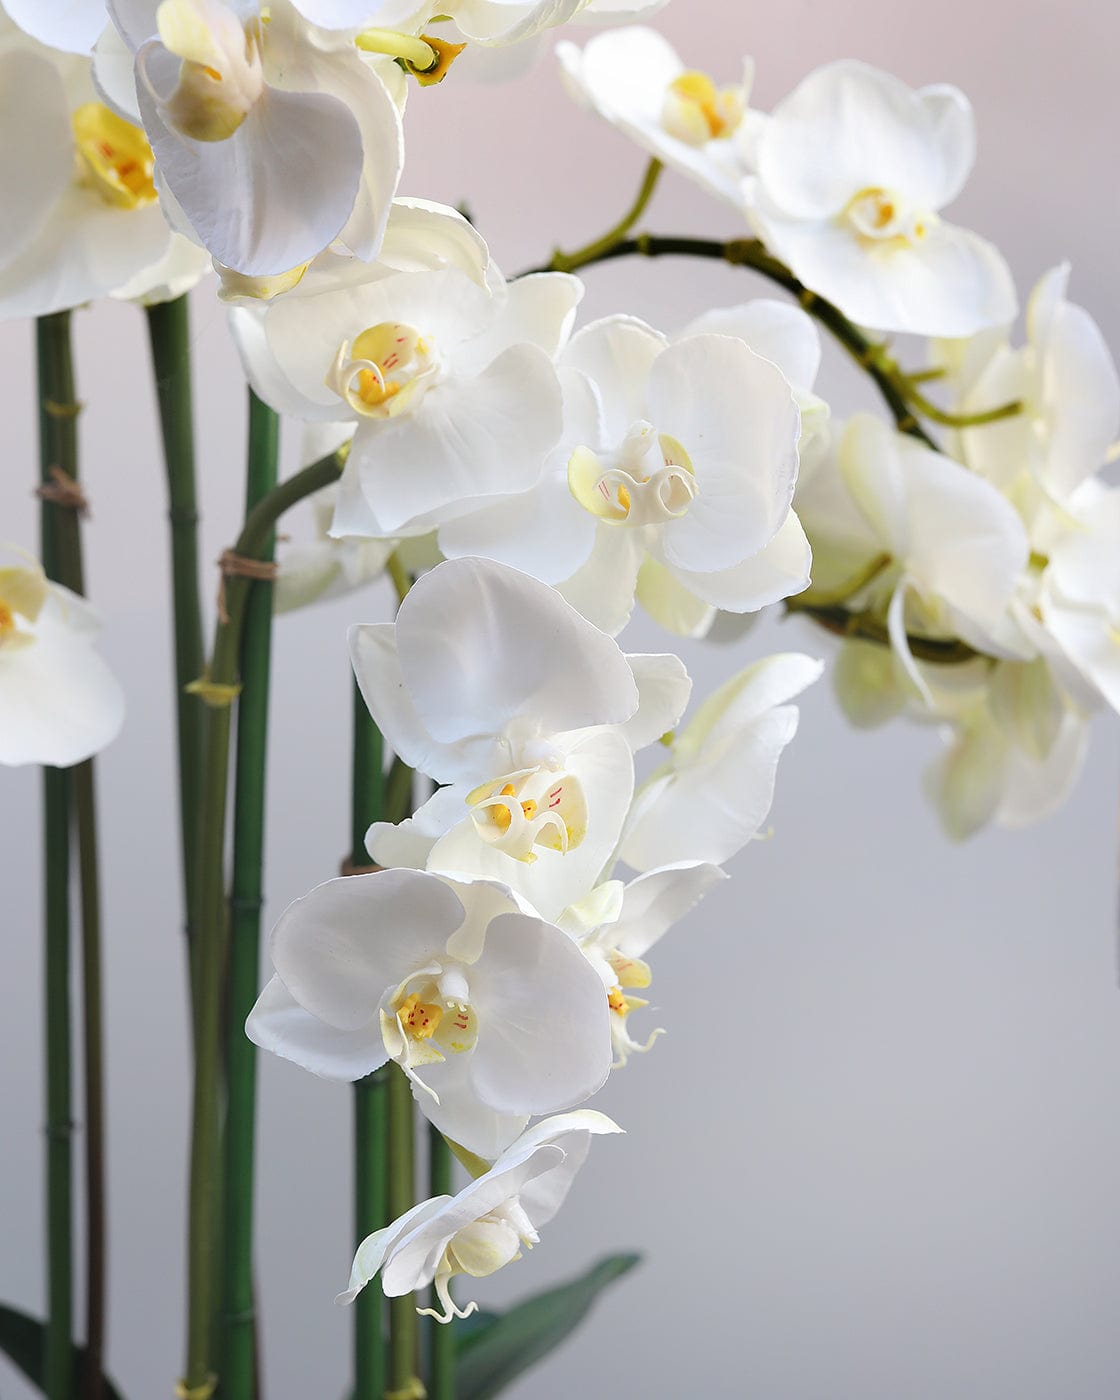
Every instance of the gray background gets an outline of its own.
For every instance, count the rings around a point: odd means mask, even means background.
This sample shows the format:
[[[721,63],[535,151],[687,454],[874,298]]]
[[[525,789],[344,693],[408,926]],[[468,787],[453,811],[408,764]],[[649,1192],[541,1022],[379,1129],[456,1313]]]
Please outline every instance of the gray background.
[[[919,792],[934,736],[901,726],[868,737],[848,731],[824,682],[805,701],[802,730],[781,768],[772,839],[738,858],[731,881],[658,949],[654,997],[669,1034],[595,1100],[630,1132],[597,1145],[564,1214],[534,1254],[477,1293],[498,1302],[573,1274],[601,1252],[639,1247],[647,1262],[606,1300],[580,1337],[510,1395],[527,1398],[700,1395],[768,1400],[1106,1400],[1119,1386],[1120,1009],[1114,943],[1118,726],[1098,722],[1088,771],[1062,814],[1030,832],[988,832],[961,849],[946,843]],[[130,694],[128,729],[101,762],[108,952],[113,1370],[130,1397],[168,1396],[181,1363],[183,1201],[188,1085],[172,770],[164,508],[141,317],[132,307],[100,306],[77,317],[83,441],[95,519],[89,530],[92,591],[111,621],[105,645]],[[1100,0],[834,4],[787,0],[780,6],[677,0],[660,21],[693,63],[731,80],[744,49],[759,57],[758,100],[768,106],[817,63],[849,55],[886,65],[913,82],[956,81],[974,98],[981,137],[979,166],[956,214],[1003,245],[1023,286],[1063,256],[1074,260],[1074,289],[1118,344],[1115,61],[1120,19]],[[453,202],[465,197],[509,271],[600,233],[630,198],[643,162],[623,139],[565,102],[549,61],[515,85],[485,90],[457,80],[411,97],[406,191]],[[348,1319],[330,1302],[349,1269],[348,1093],[268,1058],[262,1068],[259,1261],[269,1393],[281,1398],[341,1395],[348,1366]],[[344,624],[388,615],[378,591],[278,623],[268,853],[269,914],[334,870],[345,842],[349,719]],[[41,1259],[37,774],[20,769],[0,776],[3,974],[0,978],[0,1299],[40,1307]],[[221,312],[207,289],[195,298],[207,562],[235,535],[239,514],[244,399]],[[635,311],[666,328],[762,288],[730,269],[680,263],[592,269],[585,312]],[[0,326],[4,458],[0,536],[29,545],[34,536],[31,327]],[[830,647],[802,624],[768,622],[738,648],[683,647],[702,692],[766,649]],[[668,177],[648,223],[661,232],[737,233],[733,215]],[[843,407],[871,401],[854,372],[830,355],[823,389]],[[0,1365],[4,1400],[28,1394]],[[640,626],[634,649],[666,644]]]

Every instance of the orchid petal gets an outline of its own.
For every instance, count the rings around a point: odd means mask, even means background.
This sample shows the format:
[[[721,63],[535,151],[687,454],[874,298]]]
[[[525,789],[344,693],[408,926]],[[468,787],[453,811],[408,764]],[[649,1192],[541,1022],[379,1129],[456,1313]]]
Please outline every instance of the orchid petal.
[[[287,908],[272,931],[270,945],[274,967],[291,993],[303,1008],[339,1031],[354,1031],[376,1019],[383,997],[416,970],[443,953],[448,939],[464,920],[465,908],[450,885],[430,875],[412,870],[388,870],[373,874],[336,879],[321,884]]]
[[[531,716],[542,735],[598,724],[618,724],[631,717],[637,706],[637,691],[628,664],[616,644],[593,627],[550,588],[503,565],[474,559],[447,561],[419,580],[402,603],[397,622],[397,648],[406,686],[422,722],[437,741],[450,744],[467,736],[496,733],[520,715]]]

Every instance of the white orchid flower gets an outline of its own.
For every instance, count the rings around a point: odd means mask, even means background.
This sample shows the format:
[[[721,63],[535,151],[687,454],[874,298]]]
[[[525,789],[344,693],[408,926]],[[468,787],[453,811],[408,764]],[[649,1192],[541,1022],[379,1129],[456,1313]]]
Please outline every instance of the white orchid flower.
[[[834,689],[846,716],[857,728],[874,728],[902,715],[938,729],[944,750],[926,772],[924,786],[945,831],[954,840],[965,840],[989,824],[1016,829],[1045,819],[1065,802],[1080,772],[1087,747],[1088,728],[1084,686],[1070,693],[1068,668],[1056,663],[1052,641],[1048,652],[1026,661],[977,659],[953,664],[919,663],[929,700],[918,701],[908,676],[891,649],[875,643],[851,639],[844,642],[833,668]]]
[[[868,415],[856,415],[843,431],[836,460],[824,463],[802,487],[797,503],[819,562],[827,561],[829,582],[837,583],[847,574],[853,585],[847,606],[881,610],[894,648],[919,694],[930,703],[927,685],[911,654],[908,635],[913,629],[936,637],[957,638],[994,655],[1027,657],[1035,653],[1010,613],[1029,560],[1029,545],[1019,515],[994,486],[955,462]]]
[[[990,822],[1016,829],[1044,819],[1063,805],[1080,774],[1087,748],[1088,722],[1056,685],[1054,675],[1043,657],[1029,662],[999,662],[990,667],[981,688],[964,704],[959,695],[949,722],[941,728],[946,750],[926,773],[926,789],[949,836],[962,841]]]
[[[122,39],[135,56],[135,97],[162,179],[169,193],[168,214],[182,218],[220,265],[246,275],[272,277],[302,266],[338,238],[359,258],[375,256],[402,168],[403,142],[399,107],[387,84],[402,76],[390,61],[364,57],[351,33],[315,29],[285,0],[275,0],[263,10],[254,0],[112,0],[108,8]]]
[[[65,52],[89,56],[108,22],[105,0],[3,0],[0,11],[5,11],[22,30],[40,43]]]
[[[717,865],[698,863],[667,866],[647,872],[626,884],[619,880],[606,881],[583,900],[564,911],[557,924],[575,938],[602,981],[608,1002],[615,1059],[613,1068],[623,1068],[632,1054],[647,1052],[663,1030],[653,1030],[644,1042],[632,1038],[627,1023],[631,1013],[647,1006],[648,1002],[630,993],[650,987],[653,975],[645,956],[674,924],[694,908],[713,885],[728,877]]]
[[[384,1295],[396,1298],[434,1285],[443,1312],[420,1308],[418,1312],[443,1324],[472,1315],[479,1305],[456,1306],[448,1287],[455,1276],[488,1277],[539,1242],[539,1229],[554,1217],[567,1196],[575,1175],[589,1153],[591,1136],[623,1131],[602,1113],[586,1110],[546,1119],[523,1134],[486,1171],[455,1195],[431,1198],[362,1242],[354,1259],[348,1288],[335,1301],[348,1305],[380,1271]]]
[[[356,1081],[391,1059],[409,1076],[421,1108],[439,1130],[475,1154],[491,1157],[518,1133],[529,1115],[566,1109],[596,1093],[610,1070],[609,1015],[599,977],[568,936],[530,911],[505,887],[488,881],[468,883],[414,870],[388,870],[329,881],[289,906],[271,933],[270,949],[275,972],[247,1020],[246,1031],[253,1042],[326,1078]]]
[[[391,748],[410,765],[445,785],[410,819],[397,826],[376,822],[366,840],[373,859],[384,866],[406,865],[497,879],[513,887],[546,917],[553,918],[593,886],[617,842],[633,790],[633,752],[669,729],[686,705],[691,684],[678,657],[624,655],[613,640],[598,631],[548,587],[505,566],[474,559],[444,562],[418,581],[401,605],[396,624],[359,626],[350,631],[351,656],[363,696]]]
[[[668,761],[652,774],[636,795],[617,854],[635,870],[648,871],[684,862],[724,863],[758,835],[771,807],[780,755],[796,734],[799,716],[797,707],[786,703],[819,678],[824,663],[793,653],[771,656],[746,668],[713,693],[671,742]]]
[[[976,156],[973,114],[966,97],[954,87],[938,86],[914,90],[892,76],[861,63],[842,60],[811,73],[765,120],[752,145],[758,175],[747,186],[749,217],[768,247],[810,290],[833,302],[856,324],[878,330],[958,337],[1014,319],[1017,298],[1009,271],[999,252],[981,237],[943,221],[938,212],[957,198]]]
[[[444,527],[439,538],[446,555],[482,554],[510,562],[555,585],[586,616],[611,634],[623,629],[636,598],[659,622],[681,635],[704,635],[718,608],[739,612],[756,610],[808,586],[810,551],[791,504],[798,463],[799,414],[790,386],[779,370],[737,339],[716,335],[694,336],[674,344],[639,320],[618,316],[593,323],[574,336],[561,356],[567,418],[559,452],[551,457],[539,488]]]
[[[208,270],[205,258],[170,230],[159,208],[153,177],[153,157],[143,131],[124,120],[98,100],[90,75],[90,59],[47,49],[22,33],[0,15],[0,175],[8,192],[0,212],[0,318],[47,315],[110,294],[138,300],[166,299],[188,289]]]
[[[507,285],[492,266],[477,276],[465,256],[440,268],[406,271],[373,263],[366,274],[354,264],[342,279],[312,267],[298,287],[281,298],[234,311],[231,321],[248,373],[258,393],[280,411],[311,421],[350,422],[356,426],[334,521],[337,534],[379,537],[421,533],[490,497],[534,486],[561,431],[561,392],[552,358],[566,339],[582,289],[578,280],[559,273],[530,276]],[[423,223],[419,215],[409,223],[414,231]]]
[[[1013,349],[1006,339],[989,353],[983,369],[960,402],[961,411],[970,414],[1018,400],[1023,410],[1014,416],[959,434],[965,462],[1009,494],[1026,518],[1034,536],[1052,528],[1055,509],[1060,516],[1078,489],[1103,467],[1120,433],[1120,377],[1099,327],[1087,311],[1067,299],[1070,266],[1064,263],[1047,273],[1035,287],[1026,310],[1027,344]]]
[[[98,616],[85,600],[57,584],[49,583],[38,564],[20,551],[10,551],[19,562],[0,564],[0,765],[38,764],[67,768],[92,756],[114,740],[124,720],[124,700],[121,688],[94,645],[101,628]]]
[[[639,26],[596,35],[582,49],[565,40],[555,47],[566,87],[577,102],[589,107],[670,168],[699,183],[708,192],[740,209],[744,205],[743,182],[748,172],[734,138],[747,117],[753,66],[748,60],[742,80],[721,88],[705,73],[688,70],[669,42],[656,31]]]

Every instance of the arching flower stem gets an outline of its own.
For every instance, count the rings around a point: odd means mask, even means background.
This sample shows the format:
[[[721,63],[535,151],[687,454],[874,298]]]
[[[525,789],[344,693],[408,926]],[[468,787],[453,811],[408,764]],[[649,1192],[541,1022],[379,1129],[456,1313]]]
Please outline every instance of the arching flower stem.
[[[550,270],[570,273],[601,259],[622,241],[644,214],[654,193],[664,166],[658,158],[651,158],[646,168],[640,188],[633,204],[617,225],[600,238],[580,249],[568,254],[556,248],[549,266]]]
[[[803,285],[784,264],[772,256],[758,238],[723,240],[642,234],[620,239],[617,229],[574,255],[556,254],[543,270],[576,271],[592,264],[627,256],[693,256],[721,261],[753,270],[794,296],[806,312],[821,324],[875,381],[900,430],[936,449],[937,444],[922,428],[917,415],[951,428],[976,427],[1019,414],[1022,405],[1014,401],[976,415],[954,415],[941,410],[915,388],[922,376],[908,376],[889,353],[887,343],[874,341],[845,317],[838,308]],[[630,228],[637,218],[629,216],[624,226]]]
[[[223,1001],[226,943],[225,833],[232,711],[239,691],[240,655],[243,624],[252,581],[237,575],[226,579],[223,618],[218,622],[208,672],[192,684],[191,693],[205,705],[203,778],[200,808],[196,903],[199,923],[195,954],[196,986],[193,1021],[195,1054],[188,1216],[188,1316],[186,1363],[181,1385],[185,1391],[204,1393],[216,1383],[212,1370],[219,1213],[221,1195],[220,1124]],[[337,479],[340,465],[334,453],[298,473],[267,493],[249,512],[234,552],[244,559],[264,560],[275,523],[288,508]]]
[[[186,933],[189,951],[195,932],[195,877],[202,750],[202,716],[198,704],[185,689],[200,673],[204,658],[198,558],[198,516],[195,470],[188,297],[183,297],[150,306],[146,312],[167,479],[172,570],[181,839]]]

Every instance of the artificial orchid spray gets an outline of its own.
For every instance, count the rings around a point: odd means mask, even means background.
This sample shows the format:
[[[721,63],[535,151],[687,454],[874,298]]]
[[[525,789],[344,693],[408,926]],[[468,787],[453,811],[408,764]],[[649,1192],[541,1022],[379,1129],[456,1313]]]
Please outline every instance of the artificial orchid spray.
[[[168,1392],[186,1400],[256,1400],[267,1338],[253,1283],[255,1058],[259,1047],[353,1090],[354,1254],[339,1260],[339,1304],[351,1308],[353,1400],[484,1400],[556,1342],[542,1316],[578,1317],[631,1260],[617,1255],[527,1310],[477,1317],[472,1287],[546,1239],[594,1140],[623,1130],[588,1103],[611,1075],[654,1047],[662,1029],[647,1008],[657,944],[765,829],[782,752],[798,732],[797,699],[825,665],[806,654],[752,655],[746,623],[772,606],[816,622],[843,710],[858,727],[909,715],[941,737],[927,789],[951,835],[1035,821],[1059,805],[1078,775],[1093,709],[1120,706],[1120,502],[1101,475],[1120,439],[1120,380],[1094,320],[1068,297],[1069,268],[1047,272],[1029,297],[1021,342],[1014,280],[1000,251],[944,214],[970,177],[976,138],[969,100],[948,85],[919,89],[855,60],[813,71],[769,113],[753,107],[750,60],[709,77],[646,24],[663,0],[0,0],[0,317],[36,319],[42,539],[5,541],[0,567],[0,764],[43,766],[48,1218],[46,1316],[18,1313],[24,1371],[50,1400],[111,1400],[104,1355],[106,1250],[95,758],[126,722],[123,692],[97,648],[102,622],[83,587],[83,549],[97,541],[80,470],[71,313],[103,296],[142,307],[151,339],[170,504],[182,869],[194,1059],[183,1360],[168,1359]],[[433,84],[541,60],[562,25],[554,56],[571,97],[640,146],[649,160],[634,206],[608,234],[519,275],[495,266],[482,230],[446,204],[399,196],[409,104]],[[270,636],[276,614],[347,594],[353,621],[337,652],[353,672],[352,834],[346,860],[275,921],[262,976],[261,898]],[[221,595],[208,645],[199,568],[187,292],[219,300],[249,384],[245,525],[221,560]],[[581,320],[582,271],[623,257],[713,259],[760,274],[772,292],[659,329],[631,314]],[[663,171],[694,181],[716,201],[726,240],[653,234],[641,222]],[[815,391],[823,328],[869,375],[882,408],[841,418]],[[82,1093],[71,1093],[70,834],[80,882]],[[673,642],[733,634],[719,688],[698,696]],[[639,607],[663,630],[666,651],[634,655],[616,640]],[[279,423],[300,424],[306,465],[277,481]],[[85,1124],[83,1241],[75,1228],[71,1120]],[[396,615],[370,620],[362,586],[390,579]],[[905,370],[885,337],[925,337],[921,367]],[[307,501],[311,538],[276,537],[285,513]],[[73,1315],[79,1257],[86,1318]]]

